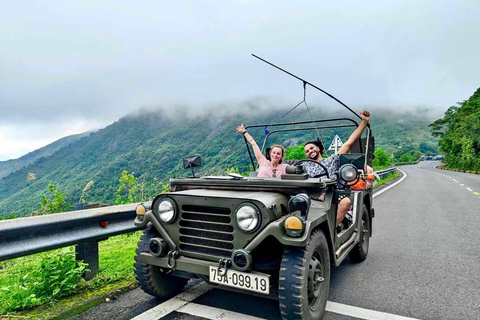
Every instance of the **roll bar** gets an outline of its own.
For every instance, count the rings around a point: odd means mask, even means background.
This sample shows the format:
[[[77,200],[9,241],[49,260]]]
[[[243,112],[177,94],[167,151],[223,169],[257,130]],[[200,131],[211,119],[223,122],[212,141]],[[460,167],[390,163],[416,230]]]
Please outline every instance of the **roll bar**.
[[[280,129],[274,130],[268,133],[264,139],[261,150],[263,154],[267,142],[269,137],[274,133],[282,132],[299,131],[313,130],[322,129],[343,128],[350,127],[358,127],[359,125],[355,120],[348,118],[336,118],[332,119],[316,120],[293,122],[280,123],[268,124],[264,124],[250,125],[245,127],[245,129],[252,128],[268,127],[285,126],[300,125],[304,124],[332,122],[337,121],[348,121],[352,124],[342,125],[335,125],[316,127],[304,127],[296,128]],[[252,165],[253,170],[256,170],[255,164],[246,138],[244,135],[244,139],[248,152]],[[369,143],[371,136],[370,124],[367,124],[367,139],[365,152],[368,154]],[[366,156],[365,167],[367,164],[367,158]],[[359,140],[361,150],[361,140]]]

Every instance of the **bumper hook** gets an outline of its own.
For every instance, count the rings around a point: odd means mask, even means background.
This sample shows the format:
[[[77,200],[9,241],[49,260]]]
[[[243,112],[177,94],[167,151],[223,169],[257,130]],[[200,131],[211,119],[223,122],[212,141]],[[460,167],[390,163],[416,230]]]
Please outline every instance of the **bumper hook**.
[[[168,252],[167,257],[168,258],[167,262],[167,266],[173,270],[176,264],[176,260],[180,255],[178,251],[174,250]]]
[[[224,258],[219,260],[219,264],[217,268],[218,274],[218,275],[223,277],[224,276],[226,275],[228,269],[231,265],[231,261],[227,259]]]

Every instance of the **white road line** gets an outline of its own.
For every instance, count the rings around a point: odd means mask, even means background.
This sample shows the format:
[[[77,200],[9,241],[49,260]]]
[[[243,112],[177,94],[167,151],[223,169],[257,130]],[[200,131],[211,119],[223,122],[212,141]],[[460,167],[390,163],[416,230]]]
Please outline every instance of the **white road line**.
[[[182,307],[189,303],[198,297],[209,291],[209,290],[213,288],[206,283],[204,282],[199,284],[180,294],[141,314],[131,319],[132,320],[157,320]]]
[[[472,191],[472,189],[468,187],[465,188],[469,191]]]
[[[351,306],[329,301],[328,300],[326,307],[326,311],[344,315],[353,317],[361,319],[374,320],[418,320],[418,319],[387,313],[372,310]]]
[[[407,176],[407,174],[401,170],[397,168],[397,170],[398,170],[403,173],[404,176],[401,179],[395,183],[377,192],[374,192],[373,197],[374,198],[379,195],[395,186],[404,180]]]
[[[237,320],[264,320],[264,319],[248,315],[227,310],[209,306],[198,304],[193,303],[189,303],[177,310],[179,312],[185,313],[196,316],[214,320],[220,319]]]

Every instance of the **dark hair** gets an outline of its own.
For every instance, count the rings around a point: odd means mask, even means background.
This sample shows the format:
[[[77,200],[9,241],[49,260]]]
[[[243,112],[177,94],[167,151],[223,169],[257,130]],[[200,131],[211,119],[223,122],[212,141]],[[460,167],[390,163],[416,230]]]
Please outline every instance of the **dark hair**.
[[[325,150],[323,143],[320,139],[317,139],[317,140],[306,142],[304,146],[307,146],[308,144],[312,144],[318,147],[319,149],[320,154],[323,154]]]

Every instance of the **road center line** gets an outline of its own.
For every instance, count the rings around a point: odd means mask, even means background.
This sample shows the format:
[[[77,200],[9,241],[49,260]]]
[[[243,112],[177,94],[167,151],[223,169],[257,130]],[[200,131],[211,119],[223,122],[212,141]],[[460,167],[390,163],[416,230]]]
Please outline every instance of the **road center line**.
[[[387,313],[372,310],[351,306],[329,301],[328,300],[326,307],[326,311],[344,315],[353,317],[361,319],[374,320],[418,320],[418,319]]]
[[[468,187],[465,188],[469,191],[472,191],[472,189]]]
[[[407,174],[401,170],[397,168],[397,170],[401,172],[404,176],[398,181],[391,185],[383,189],[378,192],[376,192],[373,194],[373,198],[374,198],[379,195],[395,186],[404,180],[407,176]]]

